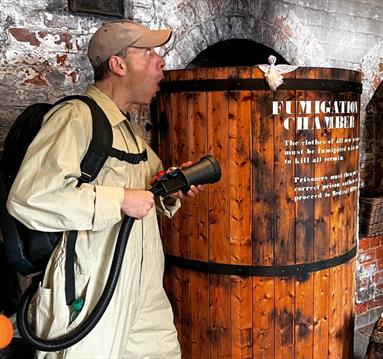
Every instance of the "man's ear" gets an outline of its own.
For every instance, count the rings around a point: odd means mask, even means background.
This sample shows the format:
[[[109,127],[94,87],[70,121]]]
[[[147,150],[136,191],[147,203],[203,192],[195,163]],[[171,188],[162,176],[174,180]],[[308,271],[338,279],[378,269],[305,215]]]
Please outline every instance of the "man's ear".
[[[109,67],[111,71],[117,75],[121,76],[125,74],[126,69],[126,65],[125,61],[120,57],[114,55],[109,58]]]

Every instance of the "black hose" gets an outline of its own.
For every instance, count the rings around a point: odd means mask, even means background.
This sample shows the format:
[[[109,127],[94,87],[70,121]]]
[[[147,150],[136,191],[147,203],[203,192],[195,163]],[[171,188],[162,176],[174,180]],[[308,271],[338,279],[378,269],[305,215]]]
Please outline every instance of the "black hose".
[[[104,289],[94,309],[86,320],[82,323],[69,334],[53,339],[43,339],[36,336],[28,322],[28,310],[31,300],[35,293],[39,284],[38,280],[33,281],[31,285],[26,290],[21,299],[17,315],[17,324],[20,335],[30,343],[34,347],[39,350],[49,352],[61,350],[69,347],[77,343],[81,340],[93,329],[104,313],[109,304],[115,290],[121,269],[124,256],[130,233],[135,219],[131,217],[125,216],[122,223],[117,239],[113,258],[107,281]]]
[[[21,299],[17,315],[17,324],[20,335],[29,342],[32,346],[41,351],[49,352],[58,351],[74,345],[84,338],[93,329],[104,313],[109,304],[115,290],[121,269],[126,248],[131,230],[135,219],[125,215],[117,238],[111,266],[107,281],[104,289],[95,307],[88,318],[70,333],[54,339],[43,339],[36,336],[33,331],[28,322],[28,309],[31,301],[38,288],[39,280],[34,280],[24,293]],[[194,184],[214,183],[219,180],[221,176],[221,172],[219,164],[212,156],[205,156],[193,165],[182,170],[178,169],[161,177],[153,186],[150,190],[155,197],[167,195],[179,190],[186,191]]]

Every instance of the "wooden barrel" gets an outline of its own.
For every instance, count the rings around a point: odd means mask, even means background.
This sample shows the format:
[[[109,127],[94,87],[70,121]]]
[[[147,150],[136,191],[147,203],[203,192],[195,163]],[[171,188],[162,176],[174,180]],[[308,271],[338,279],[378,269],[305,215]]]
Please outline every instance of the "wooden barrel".
[[[354,295],[358,186],[359,117],[361,85],[359,72],[349,70],[325,68],[301,68],[284,75],[284,82],[275,92],[271,91],[258,67],[233,68],[209,68],[169,71],[157,100],[158,150],[166,168],[188,160],[195,161],[205,154],[212,154],[221,164],[222,177],[219,183],[210,186],[195,199],[184,201],[179,213],[171,220],[163,219],[161,225],[167,264],[165,286],[173,306],[183,358],[286,358],[352,358],[353,343]]]

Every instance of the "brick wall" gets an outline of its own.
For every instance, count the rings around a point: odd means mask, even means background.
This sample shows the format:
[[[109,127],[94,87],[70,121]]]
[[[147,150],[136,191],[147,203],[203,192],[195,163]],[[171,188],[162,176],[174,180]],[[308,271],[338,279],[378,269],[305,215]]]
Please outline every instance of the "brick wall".
[[[357,318],[356,326],[359,327],[369,324],[375,321],[377,316],[381,313],[383,305],[383,236],[376,236],[372,237],[362,237],[359,239],[358,254],[358,264],[356,274],[356,286],[357,290],[356,297],[356,305],[355,309]]]

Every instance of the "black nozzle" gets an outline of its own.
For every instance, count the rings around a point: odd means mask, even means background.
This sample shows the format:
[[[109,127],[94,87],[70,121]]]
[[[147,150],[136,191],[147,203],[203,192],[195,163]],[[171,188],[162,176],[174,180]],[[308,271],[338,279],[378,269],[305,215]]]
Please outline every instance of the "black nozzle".
[[[203,157],[198,161],[190,166],[180,169],[184,176],[187,182],[189,189],[191,185],[205,184],[208,183],[212,184],[220,180],[221,176],[221,171],[219,163],[212,155],[208,155]]]
[[[209,183],[211,184],[220,180],[221,176],[221,171],[219,163],[212,155],[208,155],[201,158],[200,160],[188,167],[183,168],[179,168],[174,171],[165,174],[156,181],[150,189],[155,196],[162,195],[160,196],[165,196],[180,190],[185,193],[189,190],[191,185],[196,185]]]

